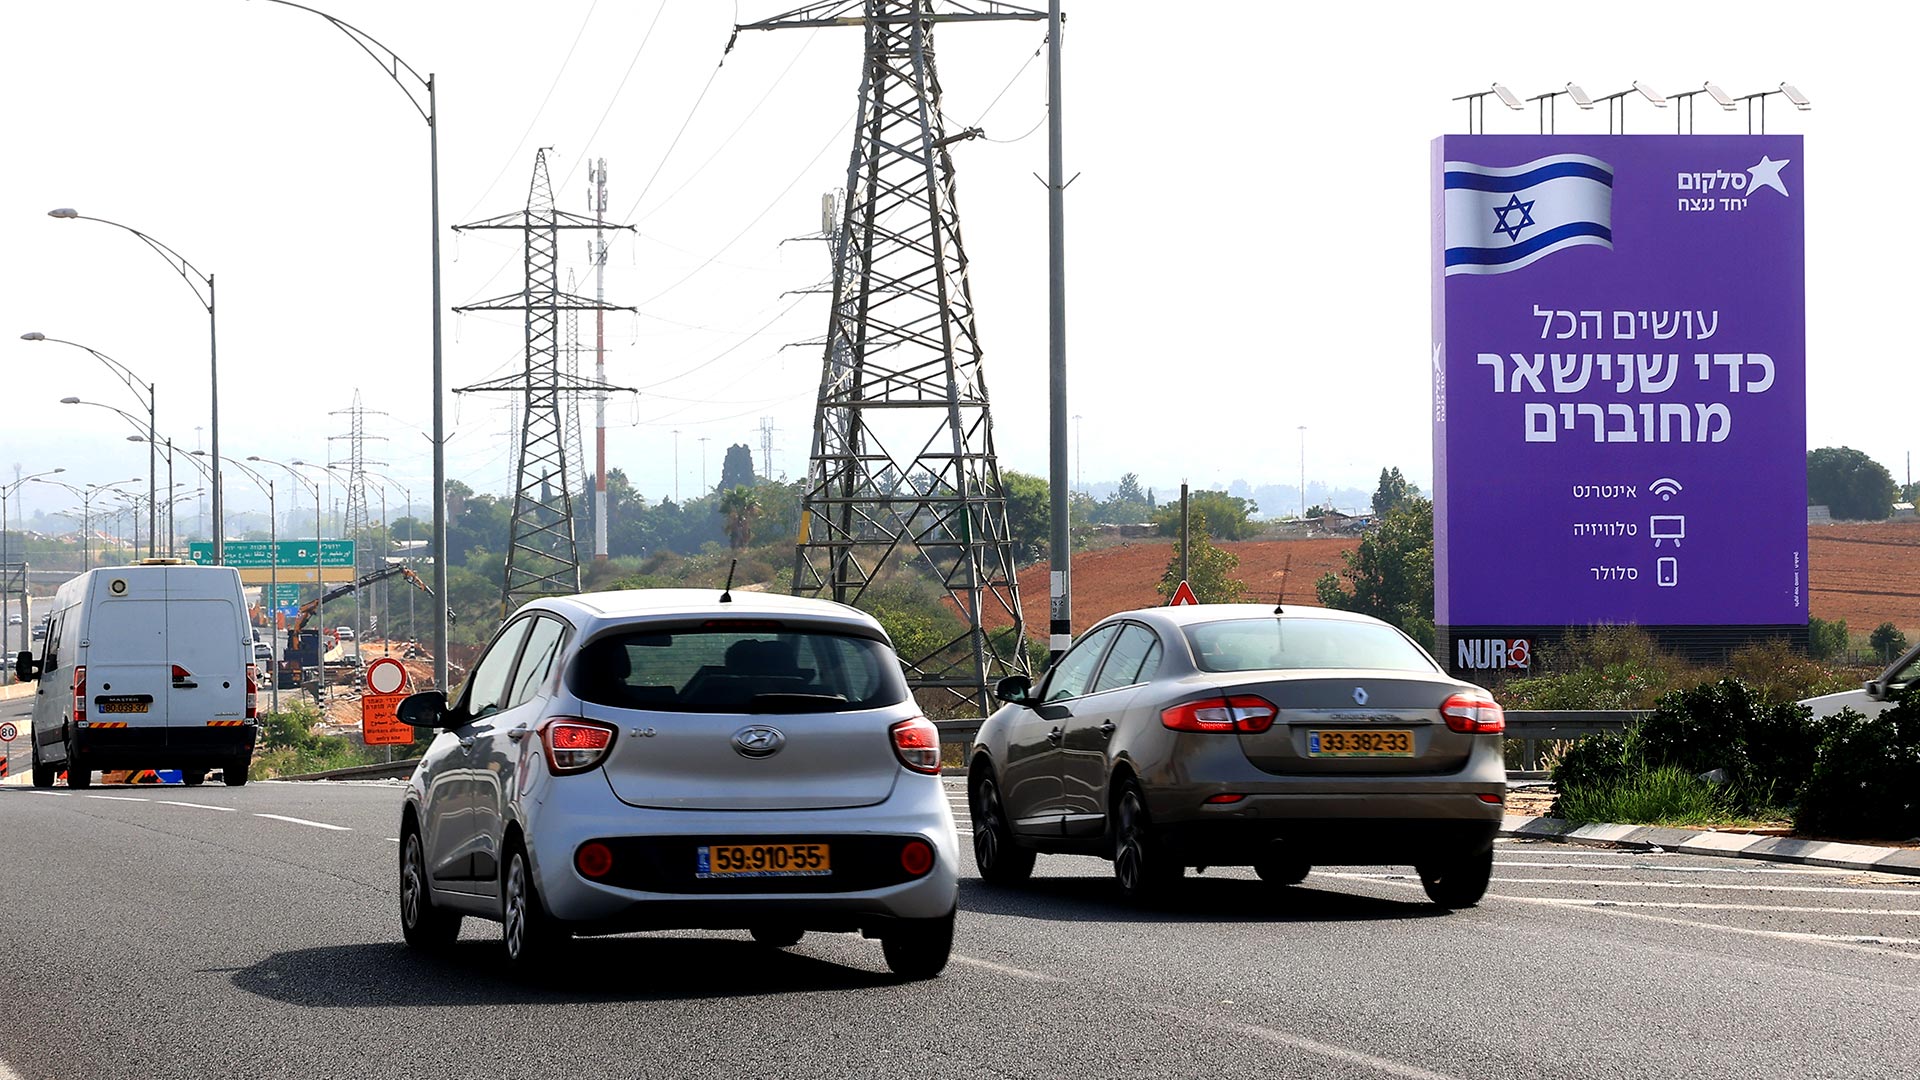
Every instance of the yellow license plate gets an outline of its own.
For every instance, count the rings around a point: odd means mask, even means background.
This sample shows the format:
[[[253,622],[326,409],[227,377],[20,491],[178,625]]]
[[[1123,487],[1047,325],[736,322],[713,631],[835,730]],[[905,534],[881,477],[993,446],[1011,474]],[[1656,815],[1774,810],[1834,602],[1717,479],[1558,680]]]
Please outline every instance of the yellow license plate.
[[[1308,732],[1308,757],[1413,757],[1413,732],[1406,729],[1387,729],[1383,730],[1313,730]]]
[[[801,877],[830,876],[830,846],[826,844],[736,844],[700,846],[696,849],[696,879]]]
[[[108,701],[98,704],[98,711],[105,714],[143,714],[149,711],[148,703],[133,701]]]

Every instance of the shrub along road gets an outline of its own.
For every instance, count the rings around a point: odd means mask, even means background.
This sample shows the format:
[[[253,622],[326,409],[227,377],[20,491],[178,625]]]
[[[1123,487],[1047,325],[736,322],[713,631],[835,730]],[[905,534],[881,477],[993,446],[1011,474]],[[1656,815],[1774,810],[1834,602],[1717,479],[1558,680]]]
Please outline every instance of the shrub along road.
[[[211,1069],[255,1076],[970,1076],[1699,1077],[1916,1075],[1920,1069],[1920,882],[1877,875],[1521,842],[1500,844],[1491,896],[1477,910],[1440,914],[1404,868],[1326,868],[1295,889],[1268,890],[1242,870],[1212,870],[1190,880],[1176,906],[1146,911],[1118,903],[1104,862],[1047,857],[1027,888],[985,888],[966,866],[955,961],[937,981],[899,984],[886,974],[876,944],[845,935],[813,935],[784,953],[761,949],[741,934],[659,934],[582,942],[580,962],[541,980],[515,981],[500,970],[496,927],[472,922],[451,957],[423,959],[399,945],[395,909],[396,785],[255,783],[243,788],[0,789],[0,864],[10,903],[0,973],[16,1021],[0,1027],[0,1077],[202,1077]]]

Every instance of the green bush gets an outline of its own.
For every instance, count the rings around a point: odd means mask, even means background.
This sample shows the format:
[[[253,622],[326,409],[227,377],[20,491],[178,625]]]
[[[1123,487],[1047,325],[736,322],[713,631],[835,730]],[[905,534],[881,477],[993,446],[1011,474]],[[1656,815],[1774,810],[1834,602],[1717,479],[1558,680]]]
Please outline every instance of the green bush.
[[[1633,824],[1661,823],[1683,825],[1716,823],[1742,817],[1745,809],[1727,786],[1704,780],[1680,767],[1664,766],[1642,770],[1609,783],[1567,786],[1556,803],[1556,813],[1570,821]]]
[[[1910,692],[1895,707],[1871,720],[1849,709],[1823,721],[1823,735],[1809,780],[1801,791],[1794,824],[1799,832],[1839,837],[1904,839],[1920,834],[1920,695]]]
[[[1904,633],[1891,622],[1883,622],[1869,635],[1869,645],[1883,664],[1890,663],[1908,649],[1908,641]]]
[[[1843,658],[1849,646],[1848,628],[1844,620],[1830,621],[1810,616],[1809,623],[1809,653],[1814,660],[1834,660]]]
[[[1563,793],[1576,788],[1587,789],[1615,784],[1630,771],[1628,739],[1619,734],[1604,732],[1582,738],[1567,747],[1553,767],[1552,778],[1557,788]]]
[[[1789,703],[1810,697],[1858,687],[1859,680],[1850,674],[1838,671],[1800,652],[1783,640],[1777,639],[1742,647],[1729,656],[1728,673],[1752,689],[1760,700],[1771,703]],[[1844,644],[1845,624],[1829,624],[1837,626]]]
[[[1650,765],[1675,765],[1695,773],[1724,769],[1750,808],[1772,802],[1778,792],[1797,792],[1809,774],[1819,733],[1806,708],[1789,702],[1768,703],[1739,679],[1725,678],[1717,682],[1668,694],[1634,733],[1639,752]]]

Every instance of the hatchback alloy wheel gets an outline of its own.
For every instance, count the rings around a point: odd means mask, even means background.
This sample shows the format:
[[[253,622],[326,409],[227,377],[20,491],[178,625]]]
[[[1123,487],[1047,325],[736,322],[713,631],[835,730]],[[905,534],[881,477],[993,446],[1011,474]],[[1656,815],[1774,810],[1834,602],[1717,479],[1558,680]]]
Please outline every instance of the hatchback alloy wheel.
[[[1011,884],[1026,880],[1032,873],[1036,853],[1016,847],[997,786],[988,774],[980,778],[970,791],[970,814],[974,827],[974,849],[977,867],[983,879],[992,884]]]
[[[552,961],[567,934],[554,925],[542,906],[524,850],[516,847],[510,854],[504,889],[502,915],[502,940],[510,965],[526,971]]]
[[[404,836],[401,853],[400,882],[400,900],[403,936],[410,946],[429,949],[443,947],[457,938],[462,920],[460,915],[440,909],[432,904],[424,862],[423,846],[417,828],[409,827]]]

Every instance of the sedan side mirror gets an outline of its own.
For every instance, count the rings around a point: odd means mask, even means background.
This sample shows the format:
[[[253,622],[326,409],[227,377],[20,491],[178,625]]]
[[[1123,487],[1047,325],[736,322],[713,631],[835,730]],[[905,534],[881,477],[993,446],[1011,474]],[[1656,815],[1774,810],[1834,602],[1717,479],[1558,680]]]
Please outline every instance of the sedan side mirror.
[[[33,681],[38,678],[39,665],[35,660],[32,653],[27,650],[21,650],[16,658],[15,671],[17,679],[22,682]]]
[[[401,701],[397,707],[396,714],[399,720],[413,727],[436,729],[448,726],[449,715],[447,702],[443,691],[430,690],[412,694]]]
[[[1875,701],[1883,700],[1885,696],[1885,686],[1881,681],[1876,680],[1865,683],[1865,691],[1868,698]]]
[[[1033,703],[1031,699],[1032,681],[1028,676],[1020,674],[1006,676],[995,685],[995,697],[1002,702],[1030,707]]]

